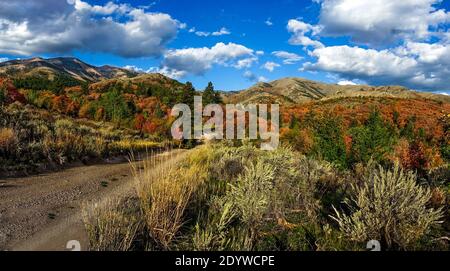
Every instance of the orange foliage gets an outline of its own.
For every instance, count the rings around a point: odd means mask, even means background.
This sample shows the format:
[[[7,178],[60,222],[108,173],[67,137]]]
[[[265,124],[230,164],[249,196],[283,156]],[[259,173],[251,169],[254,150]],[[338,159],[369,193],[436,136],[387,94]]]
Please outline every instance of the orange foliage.
[[[394,150],[394,155],[391,159],[400,163],[402,167],[411,170],[418,170],[435,168],[440,166],[444,163],[438,152],[429,147],[427,147],[421,142],[416,142],[410,143],[405,139],[401,139],[397,145]]]
[[[144,124],[146,120],[143,114],[140,114],[136,115],[134,122],[134,128],[137,130],[141,131],[143,130]]]
[[[80,109],[80,105],[79,103],[74,101],[70,101],[68,105],[67,106],[66,114],[73,115],[71,116],[76,116]]]
[[[361,124],[365,122],[373,111],[377,110],[385,120],[394,125],[394,114],[398,113],[398,117],[396,125],[399,125],[401,129],[407,124],[408,120],[411,116],[415,116],[416,120],[415,125],[416,132],[422,128],[428,140],[436,143],[444,137],[444,130],[440,119],[444,116],[450,113],[450,103],[440,103],[436,101],[421,99],[381,98],[371,98],[365,97],[364,99],[354,98],[336,99],[323,102],[317,102],[285,108],[283,110],[281,119],[285,125],[288,125],[294,115],[298,120],[303,120],[306,113],[311,111],[317,114],[321,114],[328,112],[336,116],[342,117],[344,126],[347,128],[353,123]]]
[[[104,119],[105,115],[105,111],[103,107],[99,107],[101,108],[98,108],[95,114],[94,118],[96,121],[100,121]]]
[[[19,103],[25,104],[26,102],[25,96],[16,89],[11,81],[11,80],[4,78],[0,78],[0,89],[3,88],[7,91],[4,93],[6,96],[6,102],[7,104],[17,102],[21,102]]]
[[[87,102],[83,104],[79,110],[78,115],[81,118],[88,118],[90,117],[89,113],[90,115],[90,104],[91,103]]]
[[[63,95],[59,96],[54,96],[52,99],[52,107],[51,109],[56,111],[60,113],[65,113],[69,102],[69,98],[67,96]]]
[[[309,153],[312,149],[314,144],[313,136],[311,131],[307,129],[297,130],[296,129],[292,130],[291,130],[287,128],[283,128],[281,129],[280,130],[280,137],[283,141],[288,142],[289,146],[290,145],[296,150],[300,152],[305,154]]]
[[[142,129],[143,131],[143,132],[151,134],[157,133],[156,132],[158,128],[157,124],[154,122],[150,121],[146,121],[143,125]]]
[[[92,101],[96,101],[100,99],[101,95],[101,93],[91,93],[91,94],[87,96],[87,99]]]
[[[353,141],[352,137],[348,135],[345,135],[344,138],[344,143],[346,147],[346,152],[349,153],[351,152],[351,149]]]

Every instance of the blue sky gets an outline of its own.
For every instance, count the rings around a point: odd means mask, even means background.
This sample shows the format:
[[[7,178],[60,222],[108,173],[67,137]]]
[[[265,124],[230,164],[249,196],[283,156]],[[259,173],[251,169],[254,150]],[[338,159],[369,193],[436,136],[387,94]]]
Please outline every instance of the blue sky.
[[[75,56],[94,65],[106,64],[137,69],[148,72],[160,72],[182,81],[192,81],[197,88],[204,88],[209,80],[213,82],[218,90],[238,90],[246,88],[260,81],[269,81],[285,77],[301,77],[331,83],[349,84],[364,83],[379,85],[397,84],[420,90],[443,92],[450,90],[450,1],[426,0],[405,0],[398,4],[388,0],[326,0],[304,1],[285,0],[277,1],[264,0],[260,1],[217,1],[195,0],[186,1],[164,0],[149,1],[37,0],[25,0],[18,3],[0,0],[0,59],[25,58],[35,56]]]

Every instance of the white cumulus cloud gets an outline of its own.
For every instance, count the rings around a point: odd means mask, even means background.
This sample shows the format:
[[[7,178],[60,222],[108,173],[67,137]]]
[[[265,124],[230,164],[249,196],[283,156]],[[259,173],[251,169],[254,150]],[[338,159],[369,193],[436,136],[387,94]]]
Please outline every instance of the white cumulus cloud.
[[[346,46],[334,46],[316,49],[312,52],[312,56],[317,57],[317,62],[313,64],[306,64],[306,67],[311,68],[342,73],[342,74],[349,73],[362,76],[388,76],[408,74],[412,72],[417,64],[417,60],[407,57],[400,57],[387,50],[379,51],[371,49],[365,49],[357,47],[351,47],[344,45]]]
[[[378,85],[403,85],[413,89],[437,91],[450,89],[450,40],[445,26],[450,22],[450,13],[443,9],[436,8],[437,0],[407,0],[403,1],[371,0],[352,1],[348,0],[317,0],[321,6],[319,23],[315,25],[309,24],[298,19],[291,19],[286,27],[292,35],[289,42],[294,45],[298,45],[307,51],[312,60],[304,64],[301,70],[330,72],[340,78],[366,82]],[[331,36],[342,37],[349,37],[356,45],[327,45],[318,40],[322,38]],[[364,48],[358,44],[365,44]]]
[[[190,33],[194,33],[198,36],[202,37],[217,36],[230,35],[231,33],[231,31],[224,27],[220,28],[222,29],[213,32],[199,31],[198,32],[195,28],[191,28],[189,31]]]
[[[243,75],[246,79],[252,82],[267,82],[268,80],[267,78],[263,76],[259,76],[255,74],[250,71],[246,71]]]
[[[337,83],[337,84],[342,86],[351,85],[357,85],[355,82],[347,80],[342,80]]]
[[[279,64],[274,62],[269,61],[265,63],[262,67],[263,68],[269,71],[269,72],[273,72],[275,69],[276,68],[281,66]]]
[[[271,54],[281,59],[283,59],[283,63],[287,65],[295,64],[303,59],[302,57],[294,53],[292,53],[284,51],[275,51]]]
[[[236,64],[234,65],[233,66],[238,69],[249,68],[256,62],[258,61],[258,58],[256,57],[248,57],[250,58],[246,58],[238,60]]]
[[[182,76],[187,74],[202,75],[215,65],[225,66],[239,68],[246,68],[251,66],[257,59],[253,50],[241,45],[233,43],[217,43],[216,45],[210,48],[206,47],[200,48],[191,48],[170,50],[165,53],[163,63],[163,69]]]
[[[151,13],[138,8],[134,8],[126,4],[117,4],[110,2],[104,5],[92,5],[80,0],[25,0],[21,1],[0,1],[0,53],[18,55],[28,55],[50,53],[69,53],[75,50],[94,52],[110,53],[125,57],[161,56],[169,42],[175,38],[179,28],[183,25],[166,13]]]
[[[136,72],[141,73],[146,73],[147,71],[134,65],[127,65],[123,67],[125,69]]]
[[[405,38],[419,38],[424,39],[433,34],[430,29],[435,28],[442,24],[450,22],[450,13],[442,9],[438,9],[434,6],[442,1],[438,0],[403,0],[399,1],[383,0],[320,0],[321,7],[320,20],[320,26],[323,27],[323,32],[329,35],[342,36],[350,36],[353,41],[368,44],[377,44],[394,41]]]
[[[223,27],[218,31],[216,31],[212,33],[212,36],[219,36],[226,35],[230,35],[231,33],[227,28]]]
[[[414,43],[408,43],[404,46],[401,46],[391,50],[384,50],[366,49],[358,47],[342,46],[333,46],[316,49],[310,55],[318,60],[314,63],[305,63],[303,68],[307,70],[332,72],[346,78],[360,79],[370,83],[379,85],[394,84],[400,84],[414,89],[433,90],[443,89],[446,90],[450,88],[450,84],[448,78],[450,78],[450,59],[447,52],[450,50],[450,45],[438,44]]]
[[[287,26],[288,31],[292,33],[292,37],[289,41],[290,44],[295,45],[301,45],[307,47],[311,46],[312,47],[317,48],[324,47],[322,43],[316,40],[311,39],[308,35],[315,36],[321,32],[321,27],[312,25],[296,19],[290,19]]]

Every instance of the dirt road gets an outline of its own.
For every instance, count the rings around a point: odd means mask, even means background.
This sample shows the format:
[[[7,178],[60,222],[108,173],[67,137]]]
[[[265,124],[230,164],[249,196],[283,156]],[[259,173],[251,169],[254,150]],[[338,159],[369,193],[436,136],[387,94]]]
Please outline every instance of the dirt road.
[[[132,176],[129,163],[110,163],[106,164],[71,168],[63,171],[18,179],[0,179],[0,250],[49,250],[54,251],[67,250],[67,241],[76,240],[80,242],[82,251],[87,248],[87,239],[81,219],[81,204],[86,201],[98,201],[114,193],[125,193],[133,191]],[[168,154],[160,154],[162,163],[174,158],[184,151],[173,151]]]

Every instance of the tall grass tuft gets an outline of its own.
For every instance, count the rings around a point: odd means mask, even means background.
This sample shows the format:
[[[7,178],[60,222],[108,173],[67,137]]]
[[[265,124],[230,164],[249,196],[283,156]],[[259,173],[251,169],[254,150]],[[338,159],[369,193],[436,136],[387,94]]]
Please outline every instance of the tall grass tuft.
[[[197,167],[185,167],[181,166],[181,157],[178,158],[171,159],[166,163],[158,163],[153,159],[145,161],[143,168],[133,167],[133,171],[136,182],[136,190],[140,203],[143,220],[146,226],[149,236],[156,246],[151,249],[169,250],[172,244],[184,223],[184,215],[194,191],[202,182],[204,178],[201,175],[201,170]]]
[[[13,129],[9,128],[0,128],[0,151],[4,151],[7,152],[12,149],[13,145],[17,142],[17,138],[15,133]]]
[[[94,251],[128,251],[132,249],[135,238],[139,231],[142,229],[140,221],[133,211],[136,209],[135,204],[129,200],[124,200],[117,198],[111,198],[99,203],[87,203],[83,208],[83,219],[88,236],[89,242],[89,250]]]

